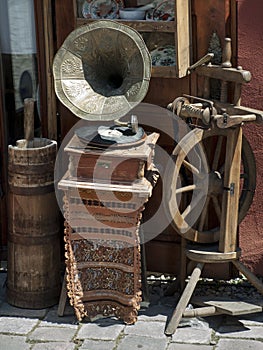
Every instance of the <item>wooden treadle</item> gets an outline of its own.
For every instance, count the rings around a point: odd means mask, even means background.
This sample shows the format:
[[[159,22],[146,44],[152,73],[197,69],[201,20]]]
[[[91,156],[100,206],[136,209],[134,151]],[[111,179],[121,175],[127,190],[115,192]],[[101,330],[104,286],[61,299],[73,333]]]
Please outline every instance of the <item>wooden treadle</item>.
[[[204,306],[213,306],[215,307],[217,312],[235,316],[240,315],[252,313],[262,312],[262,306],[258,305],[259,304],[249,302],[241,301],[237,301],[230,299],[229,300],[217,298],[214,299],[205,297],[206,298],[192,298],[191,302],[194,304]]]

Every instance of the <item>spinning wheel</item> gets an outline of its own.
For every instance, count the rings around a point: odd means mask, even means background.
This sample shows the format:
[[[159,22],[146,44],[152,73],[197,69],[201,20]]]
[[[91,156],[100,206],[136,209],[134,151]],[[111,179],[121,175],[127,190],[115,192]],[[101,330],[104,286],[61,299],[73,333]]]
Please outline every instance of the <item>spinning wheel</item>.
[[[189,68],[190,71],[194,69],[204,78],[204,98],[194,98],[198,103],[190,103],[184,98],[176,98],[168,107],[187,121],[195,118],[194,128],[178,144],[173,153],[175,161],[172,179],[172,185],[168,200],[168,209],[173,213],[172,223],[182,237],[181,265],[181,287],[185,282],[187,273],[186,264],[187,257],[194,267],[186,286],[166,328],[165,334],[170,335],[174,333],[182,317],[203,316],[225,313],[233,315],[262,311],[262,306],[256,311],[252,303],[238,309],[240,304],[232,303],[233,307],[229,309],[227,301],[221,309],[216,300],[210,300],[208,304],[204,303],[204,307],[188,311],[186,307],[191,298],[205,264],[222,263],[232,263],[263,295],[263,284],[256,276],[239,261],[242,252],[238,246],[237,231],[238,225],[246,214],[252,201],[256,182],[256,173],[254,156],[247,141],[242,134],[242,125],[246,122],[257,122],[262,124],[263,118],[262,112],[240,106],[241,90],[241,85],[249,81],[251,77],[250,72],[239,69],[231,68],[231,40],[226,37],[226,43],[223,53],[223,61],[220,67],[210,64],[204,65],[210,57],[205,57]],[[208,100],[210,78],[221,80],[220,101],[214,101]],[[229,82],[234,83],[234,104],[227,103],[228,87]],[[191,244],[186,240],[196,242]]]
[[[220,227],[220,222],[222,210],[222,199],[224,188],[225,161],[226,149],[227,129],[212,128],[207,130],[196,128],[186,135],[175,148],[173,153],[175,164],[173,171],[173,175],[169,182],[170,191],[166,191],[168,198],[166,198],[167,208],[171,214],[172,225],[181,236],[189,240],[201,243],[211,243],[219,241]],[[242,221],[246,214],[252,202],[256,183],[256,168],[254,155],[248,142],[243,135],[241,158],[240,183],[240,191],[238,217],[238,224]]]

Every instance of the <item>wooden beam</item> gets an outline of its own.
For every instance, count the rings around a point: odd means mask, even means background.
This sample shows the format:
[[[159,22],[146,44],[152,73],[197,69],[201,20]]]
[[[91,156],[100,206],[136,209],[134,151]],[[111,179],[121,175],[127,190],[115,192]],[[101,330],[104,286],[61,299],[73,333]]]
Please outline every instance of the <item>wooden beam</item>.
[[[211,78],[230,82],[241,83],[246,83],[250,81],[251,79],[251,74],[249,71],[243,70],[238,70],[235,68],[224,68],[220,66],[213,65],[209,65],[207,66],[203,66],[196,68],[196,70],[197,74]]]
[[[52,139],[57,139],[56,101],[56,98],[53,84],[52,67],[54,52],[53,22],[53,15],[52,0],[44,0],[41,2],[34,0],[35,11],[36,33],[37,49],[38,69],[39,85],[40,107],[41,126],[42,136]]]
[[[1,156],[0,167],[0,247],[2,252],[2,247],[7,245],[7,229],[8,225],[7,218],[7,201],[8,183],[7,176],[8,178],[7,168],[8,170],[7,162],[8,164],[7,145],[7,121],[5,108],[4,97],[4,93],[3,89],[4,85],[2,61],[2,56],[0,50],[0,152]],[[2,261],[2,255],[1,253],[0,258]]]
[[[44,34],[45,55],[46,67],[46,77],[47,101],[46,99],[47,107],[48,135],[48,138],[56,140],[57,138],[57,129],[56,106],[56,98],[52,71],[52,67],[54,55],[53,23],[52,0],[43,0],[43,12]]]
[[[187,75],[187,69],[190,65],[191,38],[190,7],[190,0],[175,0],[175,22],[176,26],[175,31],[175,48],[177,55],[177,73],[178,79]]]

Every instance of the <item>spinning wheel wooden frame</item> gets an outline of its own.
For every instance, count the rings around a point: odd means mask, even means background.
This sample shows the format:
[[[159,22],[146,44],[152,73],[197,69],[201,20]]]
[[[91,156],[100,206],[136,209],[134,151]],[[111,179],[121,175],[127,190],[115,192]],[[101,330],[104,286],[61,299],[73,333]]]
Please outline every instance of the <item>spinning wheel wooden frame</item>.
[[[239,212],[240,196],[240,179],[242,155],[242,129],[239,124],[234,128],[225,129],[227,138],[226,143],[224,174],[222,192],[222,206],[220,212],[220,225],[219,232],[215,234],[209,235],[209,232],[204,232],[200,230],[191,229],[182,234],[183,240],[186,238],[196,242],[205,243],[210,243],[214,242],[218,239],[218,244],[214,245],[185,246],[182,251],[183,257],[182,261],[187,258],[196,264],[188,282],[167,326],[165,333],[167,336],[173,334],[178,326],[183,315],[192,317],[199,315],[206,316],[218,313],[218,309],[214,305],[207,307],[196,309],[194,313],[190,313],[185,310],[190,300],[200,276],[205,263],[221,263],[232,262],[239,271],[244,274],[251,283],[263,294],[263,285],[239,260],[241,252],[237,244],[237,229],[240,218]],[[185,164],[185,157],[180,155],[181,150],[186,140],[181,140],[178,145],[175,153],[178,153],[179,164]],[[199,143],[205,134],[202,130],[196,129],[189,133],[199,135]],[[174,220],[176,225],[180,224],[181,213]],[[258,308],[248,309],[246,313],[259,311],[260,307]],[[207,198],[204,203],[204,209],[207,215]],[[201,213],[200,220],[203,223],[205,215]],[[182,266],[181,274],[185,274],[185,266]],[[187,168],[193,171],[194,167],[187,164]],[[209,166],[204,166],[209,175]],[[218,158],[217,151],[214,158]],[[249,204],[244,201],[244,206]],[[182,281],[186,276],[181,276]],[[190,138],[187,134],[186,139]],[[209,189],[207,194],[211,193]],[[208,131],[206,135],[210,135]]]
[[[189,71],[195,69],[204,79],[204,98],[209,98],[209,83],[210,78],[221,80],[220,101],[211,101],[202,99],[201,107],[196,104],[185,103],[184,98],[178,98],[168,107],[183,117],[197,118],[197,125],[204,123],[201,128],[195,128],[181,140],[175,149],[173,155],[176,156],[175,163],[174,179],[176,185],[182,174],[182,168],[191,173],[196,182],[185,183],[177,189],[173,189],[175,193],[172,209],[175,214],[172,221],[178,232],[182,237],[181,274],[180,279],[181,287],[185,284],[186,274],[186,263],[187,257],[195,267],[167,326],[165,330],[165,335],[172,335],[178,326],[182,317],[205,316],[221,313],[226,313],[234,315],[262,311],[262,307],[246,304],[242,310],[233,302],[231,308],[220,305],[214,301],[202,308],[191,310],[185,310],[189,302],[206,263],[232,263],[263,295],[263,284],[256,276],[239,261],[241,254],[237,240],[237,231],[238,225],[245,215],[252,201],[256,182],[255,176],[256,172],[253,154],[246,139],[242,135],[242,124],[251,120],[262,124],[263,118],[263,112],[240,106],[241,90],[242,84],[250,81],[251,77],[250,72],[239,69],[231,68],[231,40],[226,37],[222,66],[206,65],[207,59],[202,59],[191,67]],[[194,225],[189,225],[186,219],[193,209],[198,206],[202,197],[204,198],[203,205]],[[214,209],[214,214],[218,219],[219,227],[210,228],[207,223],[212,202]],[[234,104],[227,103],[227,83],[231,81],[234,85]],[[212,150],[204,144],[205,140],[217,136],[217,141],[214,146],[214,157],[208,157]],[[184,205],[180,207],[176,197],[182,193],[187,194],[191,193],[190,200]],[[199,163],[199,167],[187,159],[192,149]],[[222,166],[220,163],[222,155],[222,146],[225,141],[225,147]],[[195,244],[187,245],[187,240],[201,243],[199,246]],[[200,192],[200,196],[194,196],[194,192]],[[221,111],[219,115],[215,106]]]

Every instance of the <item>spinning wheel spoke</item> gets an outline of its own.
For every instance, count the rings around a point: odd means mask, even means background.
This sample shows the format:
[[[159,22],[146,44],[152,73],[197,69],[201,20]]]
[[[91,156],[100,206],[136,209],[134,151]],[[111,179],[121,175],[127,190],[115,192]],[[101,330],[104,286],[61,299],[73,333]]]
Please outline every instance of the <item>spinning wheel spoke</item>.
[[[216,148],[214,154],[214,158],[212,164],[212,170],[217,170],[219,162],[220,157],[222,152],[223,136],[219,136],[217,141]]]
[[[183,160],[183,165],[194,174],[196,175],[200,175],[200,171],[192,164],[185,160]]]
[[[192,191],[198,188],[197,187],[197,186],[193,184],[194,185],[190,185],[186,186],[176,189],[175,194],[183,193]]]
[[[218,198],[216,196],[212,196],[212,200],[214,207],[218,220],[222,219],[221,218],[221,209]]]
[[[207,217],[208,209],[210,200],[210,196],[207,196],[204,206],[204,207],[201,214],[198,225],[198,229],[199,231],[203,231]]]
[[[205,172],[207,174],[211,172],[211,170],[209,162],[207,160],[206,151],[206,147],[204,145],[202,139],[199,143],[200,151],[200,163],[201,161],[200,167],[202,170],[202,174],[203,176]]]
[[[225,163],[221,165],[219,169],[219,173],[222,174],[224,174],[225,167]]]
[[[200,192],[198,195],[193,198],[191,202],[186,208],[182,214],[183,219],[185,219],[196,207],[200,202],[204,195],[203,192]]]

